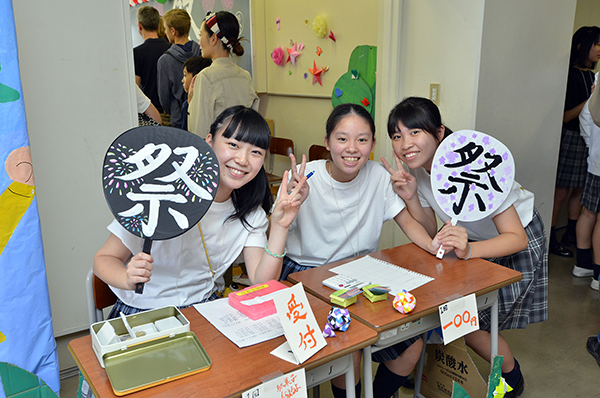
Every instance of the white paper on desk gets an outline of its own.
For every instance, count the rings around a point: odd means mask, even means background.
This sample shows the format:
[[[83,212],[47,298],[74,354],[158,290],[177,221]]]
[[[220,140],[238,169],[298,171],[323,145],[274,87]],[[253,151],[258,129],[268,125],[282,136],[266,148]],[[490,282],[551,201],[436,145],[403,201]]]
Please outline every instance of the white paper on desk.
[[[377,284],[388,287],[391,289],[389,294],[393,296],[400,292],[404,289],[410,291],[434,280],[434,278],[415,272],[376,258],[367,255],[358,259],[330,269],[331,272],[344,275],[371,284]]]
[[[290,398],[308,398],[308,394],[306,384],[306,377],[304,368],[300,369],[270,380],[241,394],[243,398],[279,398],[283,397]]]
[[[270,315],[258,320],[254,321],[239,311],[230,306],[227,299],[224,298],[208,302],[194,305],[197,311],[209,321],[219,331],[240,348],[249,346],[278,337],[284,334],[284,330],[277,314]]]
[[[274,299],[275,306],[280,320],[285,332],[285,336],[288,342],[290,347],[299,363],[302,363],[312,356],[327,345],[320,328],[316,320],[301,282],[290,288],[283,290]]]

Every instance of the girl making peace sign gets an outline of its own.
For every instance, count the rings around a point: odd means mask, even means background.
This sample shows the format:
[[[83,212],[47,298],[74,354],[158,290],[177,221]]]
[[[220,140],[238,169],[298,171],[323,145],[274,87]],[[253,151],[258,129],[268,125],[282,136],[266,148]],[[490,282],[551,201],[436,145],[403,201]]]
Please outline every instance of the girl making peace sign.
[[[458,239],[448,239],[455,227],[445,227],[433,240],[405,208],[404,202],[393,191],[388,174],[382,165],[368,159],[375,146],[375,126],[370,114],[361,105],[343,104],[334,108],[327,121],[325,143],[332,160],[319,160],[307,163],[304,156],[301,165],[297,168],[292,154],[292,187],[297,182],[301,182],[304,175],[314,173],[300,194],[302,205],[290,229],[287,241],[287,255],[284,259],[281,279],[286,279],[289,274],[333,262],[366,254],[377,250],[384,221],[394,219],[410,239],[423,249],[435,254],[441,243],[446,250],[453,250]],[[373,354],[374,360],[381,362],[374,381],[373,390],[375,397],[389,397],[402,386],[418,361],[423,342],[418,338],[404,342]],[[332,380],[332,389],[335,397],[345,397],[343,376]],[[360,352],[355,357],[355,380],[359,381]],[[285,192],[283,186],[279,193],[280,198]],[[360,392],[360,384],[357,384],[357,397]],[[466,247],[466,236],[461,245]]]

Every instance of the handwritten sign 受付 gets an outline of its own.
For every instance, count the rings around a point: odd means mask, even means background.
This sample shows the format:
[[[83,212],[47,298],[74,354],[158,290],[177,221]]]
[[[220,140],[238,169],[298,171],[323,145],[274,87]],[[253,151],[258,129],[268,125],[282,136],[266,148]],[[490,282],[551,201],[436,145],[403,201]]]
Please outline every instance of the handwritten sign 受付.
[[[477,306],[475,294],[472,294],[446,303],[438,307],[440,316],[440,320],[442,331],[442,335],[445,345],[446,345],[459,338],[474,331],[479,330],[479,323]]]
[[[274,298],[274,302],[277,309],[277,313],[282,324],[289,348],[292,352],[297,362],[301,364],[321,349],[327,345],[319,326],[315,318],[301,283],[299,283],[288,289],[284,290]]]
[[[434,156],[431,172],[431,178],[432,190],[436,201],[445,213],[453,219],[461,221],[477,221],[491,214],[500,207],[510,192],[514,181],[515,169],[513,157],[507,147],[495,138],[483,133],[471,130],[461,130],[450,135],[441,142]]]

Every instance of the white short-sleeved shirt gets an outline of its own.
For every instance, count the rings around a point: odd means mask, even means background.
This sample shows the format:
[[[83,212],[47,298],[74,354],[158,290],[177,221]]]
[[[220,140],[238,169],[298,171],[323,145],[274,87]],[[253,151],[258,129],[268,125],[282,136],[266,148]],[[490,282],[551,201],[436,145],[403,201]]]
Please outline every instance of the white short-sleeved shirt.
[[[235,211],[231,198],[227,202],[218,203],[214,202],[200,222],[212,268],[215,274],[213,281],[199,230],[197,225],[178,237],[169,240],[153,241],[151,254],[154,259],[151,280],[144,285],[144,294],[137,294],[132,291],[110,287],[124,303],[137,308],[148,309],[169,305],[179,306],[188,306],[206,299],[213,293],[224,288],[223,274],[240,254],[244,247],[264,247],[267,241],[266,234],[268,220],[263,209],[259,207],[250,213],[246,218],[253,228],[246,229],[238,219],[224,222]],[[127,231],[115,220],[108,227],[109,231],[119,238],[132,254],[137,254],[142,250],[144,240]]]
[[[318,266],[363,254],[369,253],[377,250],[382,228],[384,222],[392,219],[404,209],[405,204],[393,191],[389,174],[381,164],[369,160],[363,167],[356,178],[349,182],[342,183],[332,179],[326,169],[326,160],[317,160],[306,164],[305,174],[315,171],[314,175],[308,180],[310,191],[307,199],[302,205],[296,218],[290,227],[287,242],[288,257],[304,266]]]
[[[480,241],[490,239],[499,235],[496,227],[493,221],[493,217],[503,212],[513,205],[518,214],[524,228],[531,222],[533,216],[534,202],[534,194],[522,188],[520,184],[515,181],[508,196],[501,206],[493,213],[487,217],[481,220],[473,222],[464,222],[460,221],[456,224],[463,227],[467,230],[470,240]],[[441,208],[437,203],[434,197],[431,186],[430,174],[423,168],[418,168],[412,172],[417,179],[418,191],[420,202],[423,207],[431,207],[439,218],[444,222],[451,219]]]
[[[135,85],[136,89],[136,94],[138,113],[144,113],[149,107],[151,103],[150,99],[144,94],[137,84]]]

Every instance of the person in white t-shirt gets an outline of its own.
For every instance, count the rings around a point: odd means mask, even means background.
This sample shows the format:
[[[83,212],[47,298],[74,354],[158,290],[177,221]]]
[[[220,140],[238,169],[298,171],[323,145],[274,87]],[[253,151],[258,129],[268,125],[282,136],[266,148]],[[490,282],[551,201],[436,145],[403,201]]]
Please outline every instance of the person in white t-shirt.
[[[297,168],[292,154],[293,183],[302,180],[302,176],[312,174],[308,183],[311,187],[302,194],[303,203],[296,218],[291,225],[287,241],[287,255],[284,259],[281,280],[286,279],[289,274],[333,262],[377,251],[383,223],[393,218],[410,239],[424,249],[435,255],[441,243],[449,252],[457,241],[452,235],[456,228],[449,226],[433,239],[429,237],[424,228],[410,216],[402,200],[394,193],[388,174],[382,165],[368,160],[375,145],[375,127],[372,117],[363,106],[355,104],[342,104],[334,108],[327,121],[325,143],[332,160],[320,160],[306,163],[306,157]],[[416,338],[375,353],[372,358],[380,363],[373,385],[374,397],[389,397],[402,386],[418,361],[422,346],[422,339]],[[341,376],[332,380],[332,391],[335,398],[345,396],[345,378]],[[360,352],[355,357],[355,375],[357,396],[360,396]],[[279,196],[286,195],[285,187],[280,187]]]
[[[468,246],[455,249],[456,256],[465,259],[483,257],[493,262],[518,271],[524,275],[522,280],[499,290],[499,330],[525,328],[528,324],[545,321],[548,317],[548,254],[544,228],[541,217],[535,208],[533,194],[514,182],[511,192],[501,207],[489,216],[479,221],[471,222],[458,222],[457,227],[463,230],[469,241]],[[391,111],[388,120],[388,133],[393,142],[394,156],[398,170],[394,170],[385,159],[381,159],[390,174],[395,192],[403,199],[412,216],[426,228],[430,236],[434,236],[437,229],[436,215],[447,224],[451,218],[438,206],[432,191],[430,171],[436,149],[444,137],[452,133],[442,122],[439,108],[427,98],[411,97],[405,99]],[[504,378],[513,389],[505,397],[517,397],[523,392],[524,382],[518,362],[514,358],[507,342],[499,335],[499,354],[505,356],[502,368]],[[490,362],[490,309],[479,312],[480,330],[465,336],[466,343],[486,360]],[[401,161],[409,167],[414,175],[403,170]]]
[[[271,213],[270,235],[268,240],[265,234],[269,225],[267,214],[273,202],[263,164],[265,155],[269,148],[270,132],[266,121],[254,110],[239,105],[225,110],[212,125],[206,141],[213,149],[219,161],[220,181],[214,201],[200,223],[178,237],[168,240],[153,242],[152,255],[142,253],[143,239],[128,232],[115,221],[107,227],[111,233],[107,241],[96,254],[94,260],[94,273],[110,286],[119,299],[109,317],[118,316],[120,311],[130,314],[162,306],[173,305],[182,308],[198,303],[218,298],[217,292],[222,291],[224,287],[223,275],[239,255],[243,254],[250,279],[254,284],[279,278],[288,228],[298,211],[305,179],[288,194],[287,190],[278,198]],[[137,283],[145,283],[144,294],[135,294],[134,290]]]

